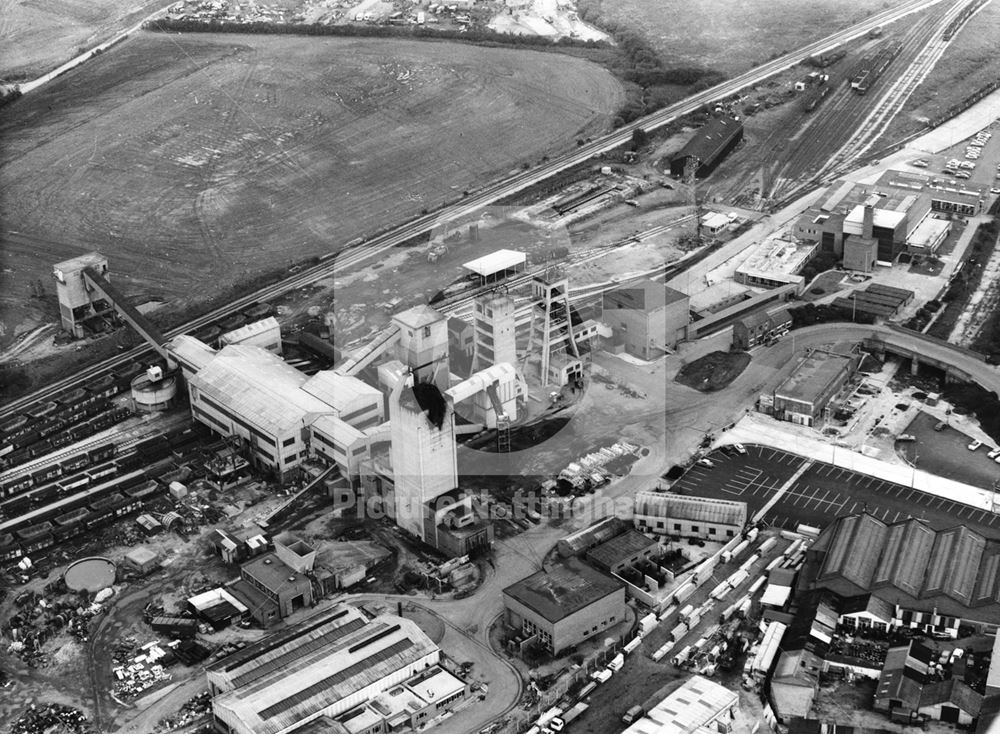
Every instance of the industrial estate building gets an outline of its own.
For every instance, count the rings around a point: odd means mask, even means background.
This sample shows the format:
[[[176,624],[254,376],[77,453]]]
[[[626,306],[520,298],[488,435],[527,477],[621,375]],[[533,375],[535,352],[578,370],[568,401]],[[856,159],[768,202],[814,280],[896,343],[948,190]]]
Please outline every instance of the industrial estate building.
[[[801,215],[792,232],[799,239],[817,243],[823,251],[843,255],[845,269],[870,272],[876,261],[890,263],[904,253],[919,257],[933,254],[950,232],[949,217],[954,215],[971,216],[983,210],[986,194],[980,187],[940,182],[919,174],[888,170],[873,184],[864,185],[844,180],[830,187],[824,198]]]
[[[775,418],[807,426],[818,425],[825,420],[825,413],[831,401],[856,371],[860,363],[860,357],[854,345],[829,350],[813,349],[795,366],[794,372],[774,390],[770,409]]]
[[[685,146],[670,159],[670,173],[674,176],[683,176],[690,161],[695,161],[697,178],[703,178],[711,174],[723,159],[739,144],[743,136],[743,124],[730,117],[719,117],[711,120],[701,128],[697,130]]]
[[[360,732],[415,729],[433,720],[468,695],[468,684],[440,667],[441,651],[412,620],[386,614],[369,619],[356,607],[340,605],[261,640],[207,667],[206,673],[215,723],[221,730],[235,734],[285,734],[313,721],[323,721],[334,731]]]
[[[738,693],[699,675],[694,675],[626,729],[624,734],[700,734],[704,732],[715,732],[722,734],[732,731],[733,725],[739,706],[739,697]]]
[[[679,537],[723,541],[733,538],[741,533],[747,521],[747,503],[703,497],[686,496],[656,491],[641,491],[636,494],[634,520],[635,526],[639,531]]]
[[[504,618],[507,627],[519,632],[521,644],[527,644],[536,640],[545,649],[555,655],[609,629],[626,618],[626,612],[624,583],[574,558],[568,558],[515,583],[503,590]]]
[[[963,526],[937,531],[918,519],[912,518],[888,525],[869,514],[857,514],[839,518],[824,530],[810,550],[822,563],[814,585],[846,597],[867,594],[877,597],[894,606],[891,624],[935,633],[956,634],[960,622],[977,625],[988,631],[995,631],[1000,623],[1000,545]]]

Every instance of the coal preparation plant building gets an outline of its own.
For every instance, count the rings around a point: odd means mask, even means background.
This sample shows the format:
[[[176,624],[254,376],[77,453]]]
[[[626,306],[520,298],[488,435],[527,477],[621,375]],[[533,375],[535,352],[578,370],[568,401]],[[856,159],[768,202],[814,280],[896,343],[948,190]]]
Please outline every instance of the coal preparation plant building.
[[[739,143],[743,136],[743,124],[728,116],[713,119],[694,133],[694,135],[688,142],[670,161],[670,173],[674,176],[683,176],[689,161],[697,161],[696,177],[701,178],[707,177]]]
[[[503,589],[504,618],[507,625],[529,639],[536,638],[543,648],[555,655],[611,628],[626,618],[625,583],[605,574],[574,558],[568,558]]]

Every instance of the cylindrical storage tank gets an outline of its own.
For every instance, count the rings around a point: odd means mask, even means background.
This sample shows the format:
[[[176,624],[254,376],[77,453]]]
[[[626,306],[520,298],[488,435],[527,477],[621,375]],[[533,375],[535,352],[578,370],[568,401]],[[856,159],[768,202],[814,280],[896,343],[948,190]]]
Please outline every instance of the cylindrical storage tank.
[[[701,620],[701,616],[700,612],[694,612],[687,623],[689,628],[693,629]]]
[[[684,622],[677,625],[670,631],[669,636],[670,640],[674,643],[679,642],[689,631],[687,626]]]
[[[652,654],[652,658],[655,662],[659,662],[673,647],[674,643],[669,641],[659,648]]]
[[[160,380],[151,380],[147,372],[142,372],[131,381],[131,396],[134,407],[137,412],[152,412],[166,410],[172,406],[177,392],[177,381],[175,375],[171,374],[164,375]]]
[[[694,606],[689,604],[684,607],[680,610],[679,617],[680,621],[687,622],[690,618],[694,611]]]
[[[697,584],[702,584],[713,574],[717,564],[717,562],[713,557],[703,562],[696,570],[695,575]]]
[[[780,565],[788,559],[784,556],[778,556],[771,561],[765,568],[765,574],[769,573]]]
[[[741,618],[745,618],[749,612],[753,601],[749,598],[745,598],[744,600],[740,602],[738,608],[737,613]]]
[[[776,538],[771,537],[767,539],[760,545],[759,549],[759,553],[763,554],[765,553],[775,546],[777,542]]]
[[[673,665],[678,666],[686,662],[691,652],[691,646],[686,646],[676,654],[672,659]]]
[[[755,527],[751,528],[747,535],[747,540],[751,543],[755,541],[759,534],[759,529]]]
[[[715,599],[720,599],[727,594],[730,589],[730,587],[727,581],[723,581],[716,586],[709,594],[710,598]]]
[[[764,584],[766,580],[766,576],[760,576],[754,581],[748,589],[747,594],[749,596],[751,596],[757,592]]]
[[[653,614],[649,614],[640,619],[639,623],[640,633],[644,635],[656,627],[658,622],[656,616]]]
[[[708,641],[707,637],[701,637],[694,643],[692,647],[694,651],[699,651],[707,645]]]
[[[713,662],[717,660],[722,651],[721,647],[718,645],[714,645],[708,653],[708,657]]]
[[[734,603],[723,610],[720,614],[719,618],[721,623],[724,623],[728,621],[736,614],[738,608],[738,604]]]
[[[726,550],[721,553],[721,561],[724,563],[728,563],[732,560],[733,554],[731,550]]]

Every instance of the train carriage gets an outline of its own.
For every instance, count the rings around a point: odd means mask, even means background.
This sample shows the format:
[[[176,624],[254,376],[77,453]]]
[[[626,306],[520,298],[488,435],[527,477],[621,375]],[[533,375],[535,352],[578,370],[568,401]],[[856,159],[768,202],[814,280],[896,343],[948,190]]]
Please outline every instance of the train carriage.
[[[91,477],[84,473],[82,473],[61,480],[57,483],[62,493],[67,494],[88,486],[91,482]]]
[[[67,474],[75,472],[88,466],[92,463],[87,453],[83,453],[64,460],[59,465],[63,474]]]
[[[116,452],[116,446],[112,443],[108,443],[89,450],[87,454],[91,464],[97,464],[106,461],[114,456]]]
[[[34,484],[34,480],[30,474],[24,474],[24,475],[8,481],[0,485],[0,499],[6,499],[30,489]]]

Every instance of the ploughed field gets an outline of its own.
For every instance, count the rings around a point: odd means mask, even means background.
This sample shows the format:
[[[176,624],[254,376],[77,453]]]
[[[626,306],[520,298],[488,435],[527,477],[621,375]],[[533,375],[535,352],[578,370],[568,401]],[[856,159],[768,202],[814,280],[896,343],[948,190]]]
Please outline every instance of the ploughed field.
[[[577,138],[604,130],[624,97],[619,83],[599,65],[561,54],[435,42],[278,36],[143,33],[6,108],[0,120],[0,223],[0,243],[9,271],[0,277],[48,282],[52,262],[95,248],[109,256],[112,275],[131,296],[202,297],[251,274],[336,250],[346,242],[434,208],[545,154],[574,146]],[[17,325],[6,311],[25,299],[24,288],[0,288],[0,309],[9,328]]]

